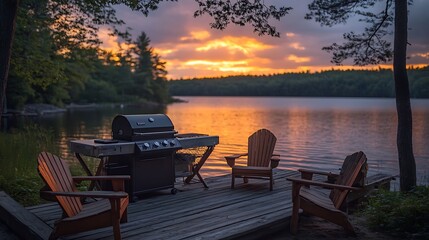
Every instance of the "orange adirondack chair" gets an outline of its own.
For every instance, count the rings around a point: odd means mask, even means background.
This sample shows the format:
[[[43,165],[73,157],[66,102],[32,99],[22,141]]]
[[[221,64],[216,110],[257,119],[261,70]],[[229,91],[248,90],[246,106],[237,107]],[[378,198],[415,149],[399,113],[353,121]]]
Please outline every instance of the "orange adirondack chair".
[[[355,232],[353,227],[349,221],[346,213],[341,210],[344,206],[345,200],[350,190],[361,190],[362,188],[354,186],[362,182],[365,178],[368,166],[366,155],[362,152],[357,152],[346,157],[339,174],[335,174],[330,172],[316,171],[305,169],[300,169],[302,178],[287,178],[287,180],[292,181],[292,193],[293,209],[290,227],[291,233],[295,234],[298,228],[299,212],[300,208],[306,213],[314,215],[325,219],[331,222],[341,226],[348,232],[354,234]],[[335,179],[335,184],[310,180],[314,174],[319,174],[327,176],[331,179]],[[329,196],[314,188],[310,188],[310,185],[332,189]]]
[[[47,152],[41,152],[38,157],[38,169],[39,173],[51,191],[45,192],[55,197],[63,211],[63,218],[55,222],[53,231],[50,236],[50,239],[56,239],[61,236],[90,230],[109,226],[113,226],[114,236],[116,240],[121,239],[120,226],[120,222],[127,222],[127,217],[128,195],[124,190],[124,180],[129,179],[129,176],[92,176],[72,177],[67,163],[57,156]],[[114,191],[86,191],[78,192],[74,184],[84,180],[110,180]],[[82,204],[81,198],[101,198],[103,199],[86,204]]]
[[[279,163],[280,157],[279,155],[273,155],[274,148],[277,140],[273,133],[266,129],[260,129],[251,135],[248,139],[248,152],[241,154],[236,154],[229,156],[225,157],[229,166],[232,168],[232,177],[231,188],[234,188],[235,180],[236,176],[237,177],[243,178],[244,182],[247,183],[249,178],[266,179],[270,181],[270,191],[274,190],[273,189],[273,178],[272,169],[277,167]],[[235,162],[237,158],[244,157],[242,156],[247,156],[247,166],[236,166]]]

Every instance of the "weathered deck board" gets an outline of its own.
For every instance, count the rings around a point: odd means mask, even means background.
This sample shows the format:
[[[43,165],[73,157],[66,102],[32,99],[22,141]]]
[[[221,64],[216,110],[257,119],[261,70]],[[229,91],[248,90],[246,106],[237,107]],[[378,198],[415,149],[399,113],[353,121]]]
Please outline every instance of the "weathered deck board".
[[[238,179],[234,190],[230,188],[231,179],[230,175],[206,178],[206,181],[210,188],[205,190],[201,183],[189,184],[184,184],[180,181],[175,185],[180,191],[175,195],[171,195],[169,190],[161,191],[143,196],[137,201],[130,204],[128,208],[128,223],[121,224],[122,239],[229,239],[235,238],[255,233],[268,235],[271,231],[289,227],[288,223],[290,218],[292,205],[291,198],[291,184],[285,177],[298,177],[299,172],[275,169],[274,174],[275,183],[273,192],[269,192],[269,181],[250,179],[248,184],[244,184]],[[26,208],[32,213],[52,228],[54,221],[60,218],[62,211],[56,203],[52,203]],[[113,239],[112,227],[108,227],[65,237],[63,238],[68,240],[77,239]]]
[[[128,223],[121,225],[122,239],[221,239],[237,237],[268,226],[272,223],[279,222],[283,223],[284,227],[288,227],[287,222],[290,217],[291,201],[291,186],[284,178],[291,176],[297,176],[296,172],[275,169],[274,174],[275,178],[274,191],[269,192],[269,181],[249,179],[250,184],[244,184],[238,179],[235,189],[230,189],[230,176],[211,177],[206,179],[209,189],[204,189],[200,183],[190,184],[184,184],[178,182],[177,187],[180,191],[175,195],[171,195],[168,190],[142,196],[139,200],[129,205],[128,212]],[[61,210],[56,203],[31,207],[27,209],[52,227],[55,220],[61,216]],[[113,239],[111,228],[105,228],[65,237],[64,239]]]
[[[21,238],[26,239],[41,239],[39,240],[47,239],[52,229],[48,226],[42,221],[34,215],[29,212],[4,192],[0,190],[0,221],[5,222],[7,226]]]

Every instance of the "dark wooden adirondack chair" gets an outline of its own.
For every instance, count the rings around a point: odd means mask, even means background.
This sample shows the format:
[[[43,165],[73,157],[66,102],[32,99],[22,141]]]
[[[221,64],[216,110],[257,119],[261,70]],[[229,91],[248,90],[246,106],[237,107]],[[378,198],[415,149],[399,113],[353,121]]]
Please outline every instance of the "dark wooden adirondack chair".
[[[94,176],[72,177],[67,163],[57,156],[46,152],[41,152],[38,157],[38,170],[43,179],[51,191],[47,192],[55,197],[63,211],[63,217],[55,223],[53,231],[50,236],[50,239],[56,239],[61,236],[90,230],[103,227],[113,226],[114,236],[116,240],[121,239],[120,226],[120,222],[126,222],[127,218],[128,194],[124,191],[124,180],[129,179],[129,176]],[[78,192],[74,184],[84,180],[110,180],[114,191],[86,191]],[[102,200],[95,201],[86,204],[82,204],[81,198],[102,198]]]
[[[314,171],[306,169],[300,169],[302,178],[287,178],[287,180],[292,181],[292,193],[293,209],[290,227],[291,233],[296,234],[298,226],[299,210],[300,208],[306,213],[314,215],[325,219],[341,226],[348,232],[354,234],[354,229],[349,221],[346,213],[340,209],[344,209],[344,204],[349,191],[354,190],[359,191],[363,188],[355,186],[362,184],[366,175],[367,169],[367,158],[363,152],[356,152],[345,159],[339,174],[328,172],[318,171]],[[335,183],[318,182],[312,180],[313,173],[328,176],[328,179],[335,179]],[[310,188],[310,185],[332,189],[329,195],[328,195],[316,188]]]
[[[245,183],[247,183],[249,178],[266,179],[270,181],[270,191],[274,190],[273,189],[273,178],[272,169],[277,167],[280,159],[280,155],[273,155],[274,148],[277,140],[273,133],[266,129],[260,129],[251,135],[248,139],[248,152],[241,154],[236,154],[229,156],[225,157],[229,166],[232,168],[232,177],[231,188],[234,188],[235,180],[236,176],[237,177],[243,178]],[[247,156],[247,166],[235,166],[235,160],[243,156]]]

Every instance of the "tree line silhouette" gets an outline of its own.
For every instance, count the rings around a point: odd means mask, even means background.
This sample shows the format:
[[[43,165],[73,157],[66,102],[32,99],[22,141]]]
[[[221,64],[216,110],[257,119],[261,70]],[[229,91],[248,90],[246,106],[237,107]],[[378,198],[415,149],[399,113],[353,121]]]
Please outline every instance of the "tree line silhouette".
[[[376,70],[332,70],[313,73],[306,72],[298,73],[290,73],[256,76],[248,75],[232,76],[216,78],[199,78],[175,80],[168,82],[169,89],[171,96],[274,96],[343,97],[395,97],[393,76],[392,69],[380,69]],[[410,81],[411,97],[416,98],[429,98],[429,66],[421,68],[410,68],[408,71]]]

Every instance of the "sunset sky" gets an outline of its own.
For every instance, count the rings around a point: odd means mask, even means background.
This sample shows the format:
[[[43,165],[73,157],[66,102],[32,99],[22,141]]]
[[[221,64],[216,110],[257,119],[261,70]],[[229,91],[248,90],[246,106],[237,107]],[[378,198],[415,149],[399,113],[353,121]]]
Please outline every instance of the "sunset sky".
[[[158,10],[151,12],[147,18],[139,12],[134,12],[123,6],[117,7],[117,16],[126,22],[126,26],[130,27],[134,40],[143,30],[151,40],[151,45],[167,64],[168,79],[223,76],[242,74],[266,74],[303,71],[309,70],[313,72],[325,69],[340,68],[330,63],[331,55],[321,50],[322,46],[327,46],[334,42],[340,43],[343,39],[341,34],[351,31],[360,32],[364,26],[355,17],[345,25],[337,25],[333,27],[321,27],[319,23],[304,18],[309,0],[277,0],[266,1],[266,4],[282,3],[294,9],[279,21],[272,22],[281,34],[280,38],[265,36],[259,36],[249,27],[241,27],[230,25],[227,29],[222,31],[210,28],[209,24],[212,20],[207,16],[194,18],[193,14],[197,7],[196,3],[192,0],[162,3]],[[419,65],[429,65],[429,32],[427,27],[429,20],[429,0],[414,0],[414,5],[410,7],[409,26],[408,64]],[[114,49],[116,39],[107,37],[107,31],[101,31],[100,35],[106,49]],[[344,63],[343,68],[350,68],[351,61]]]

